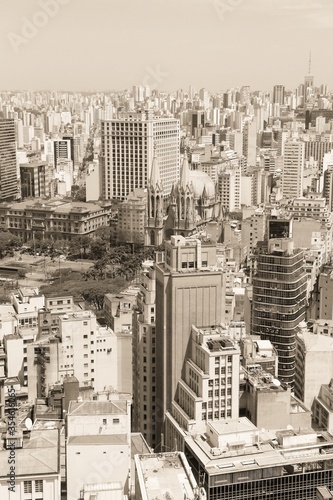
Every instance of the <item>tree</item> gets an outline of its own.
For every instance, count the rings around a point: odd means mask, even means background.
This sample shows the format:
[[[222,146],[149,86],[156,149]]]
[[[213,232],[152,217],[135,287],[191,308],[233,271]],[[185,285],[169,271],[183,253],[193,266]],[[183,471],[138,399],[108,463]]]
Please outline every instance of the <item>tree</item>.
[[[86,187],[84,186],[78,187],[80,186],[72,186],[71,191],[72,196],[74,200],[86,202]]]
[[[100,226],[95,232],[95,236],[99,238],[100,238],[108,243],[110,242],[111,232],[111,230],[110,226]]]
[[[55,276],[56,278],[52,285],[46,285],[41,287],[41,292],[46,295],[55,292],[59,294],[69,294],[76,298],[81,297],[91,306],[98,310],[103,309],[104,295],[108,293],[116,293],[125,289],[127,285],[126,281],[119,277],[112,279],[107,279],[92,281],[91,278],[85,282],[83,275],[79,272],[73,272],[69,269],[63,269],[61,272],[61,278],[59,278],[59,271]]]
[[[20,243],[20,239],[15,235],[11,234],[10,232],[5,230],[1,230],[0,235],[0,258],[3,258],[7,253],[11,252],[12,248],[16,246]]]
[[[105,242],[102,238],[97,238],[93,240],[92,241],[90,245],[90,253],[93,259],[100,259],[106,254],[107,250],[106,240]]]

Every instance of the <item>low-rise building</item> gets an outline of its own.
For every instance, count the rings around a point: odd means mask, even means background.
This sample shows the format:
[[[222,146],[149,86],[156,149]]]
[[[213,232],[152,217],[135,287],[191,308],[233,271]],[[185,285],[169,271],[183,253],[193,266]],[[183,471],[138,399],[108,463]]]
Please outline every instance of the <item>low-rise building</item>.
[[[260,498],[299,498],[303,500],[313,500],[316,495],[316,487],[324,485],[331,485],[333,477],[333,437],[329,434],[318,434],[311,429],[289,429],[273,432],[260,430],[245,418],[239,418],[231,421],[207,423],[206,433],[190,435],[185,438],[185,454],[196,480],[204,486],[208,500],[220,498],[227,500],[235,500],[241,498],[256,500]]]
[[[244,408],[240,408],[251,421],[255,425],[259,428],[271,429],[282,429],[291,426],[295,428],[307,428],[311,426],[311,410],[299,401],[296,397],[291,394],[291,389],[283,384],[271,374],[263,370],[252,365],[244,374],[245,385],[242,399]]]
[[[295,377],[295,394],[306,406],[311,408],[314,399],[319,393],[322,384],[328,384],[333,376],[333,340],[330,336],[312,333],[308,328],[305,322],[300,323],[296,337],[296,354],[295,358],[296,362]]]
[[[19,237],[24,242],[34,239],[38,232],[43,238],[60,239],[64,239],[69,241],[73,238],[84,235],[93,236],[95,231],[100,227],[108,226],[111,214],[111,202],[98,202],[90,203],[75,201],[69,201],[57,199],[45,200],[27,200],[15,203],[0,203],[0,224],[7,228],[12,233]]]
[[[37,334],[38,317],[38,313],[39,309],[43,308],[45,304],[45,297],[39,291],[38,287],[21,287],[11,295],[12,303],[16,313],[16,315],[20,329],[27,328],[36,328],[36,332]]]
[[[77,500],[80,496],[80,492],[88,485],[112,482],[121,482],[123,493],[128,494],[130,490],[131,444],[130,421],[130,400],[116,398],[111,401],[70,401],[67,417],[67,500]]]
[[[104,301],[103,308],[105,315],[105,319],[108,326],[116,333],[120,333],[125,331],[130,332],[132,329],[132,319],[133,307],[136,301],[136,294],[120,293],[116,294],[104,294]]]
[[[185,457],[184,453],[180,452],[170,452],[168,453],[135,455],[135,498],[138,500],[155,500],[159,499],[190,500],[206,500],[206,494],[203,488],[199,488],[198,484]]]
[[[23,499],[40,500],[59,500],[61,488],[60,464],[59,457],[60,450],[59,439],[59,430],[51,426],[45,426],[45,428],[28,430],[17,429],[13,437],[7,430],[4,440],[2,439],[0,450],[0,496],[1,500]]]
[[[318,396],[314,396],[313,407],[313,421],[316,428],[322,429],[331,433],[333,432],[333,379],[331,379],[329,384],[323,384],[320,389]]]

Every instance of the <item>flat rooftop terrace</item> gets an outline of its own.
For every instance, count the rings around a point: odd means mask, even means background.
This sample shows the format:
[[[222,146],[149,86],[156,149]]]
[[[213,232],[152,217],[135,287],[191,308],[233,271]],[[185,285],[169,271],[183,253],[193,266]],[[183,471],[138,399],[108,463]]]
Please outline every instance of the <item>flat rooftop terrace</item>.
[[[175,500],[184,500],[185,497],[189,500],[196,498],[193,489],[193,484],[190,479],[188,474],[184,467],[184,464],[179,453],[164,453],[160,454],[138,455],[137,466],[140,470],[136,473],[144,479],[140,484],[144,484],[145,492],[149,500],[163,500],[166,498],[171,498]]]

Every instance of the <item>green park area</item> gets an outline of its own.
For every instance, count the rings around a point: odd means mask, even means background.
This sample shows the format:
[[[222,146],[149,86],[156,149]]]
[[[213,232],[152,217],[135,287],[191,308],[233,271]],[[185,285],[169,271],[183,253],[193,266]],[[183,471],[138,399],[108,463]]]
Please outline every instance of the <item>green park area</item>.
[[[147,248],[130,245],[115,246],[110,244],[107,227],[94,238],[79,236],[70,242],[59,239],[55,241],[37,238],[24,244],[8,231],[1,231],[0,236],[0,303],[9,302],[11,291],[19,286],[38,286],[41,292],[47,294],[70,294],[76,299],[83,299],[88,306],[98,311],[102,309],[104,295],[108,293],[117,293],[123,290],[138,279],[140,269],[143,261],[153,259],[156,248],[152,247]]]

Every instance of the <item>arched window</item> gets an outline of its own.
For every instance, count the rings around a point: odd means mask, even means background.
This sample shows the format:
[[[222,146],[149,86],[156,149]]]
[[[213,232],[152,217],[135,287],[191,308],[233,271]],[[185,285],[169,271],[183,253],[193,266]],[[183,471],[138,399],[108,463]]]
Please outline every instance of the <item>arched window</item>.
[[[155,199],[153,195],[151,197],[151,212],[150,216],[153,217],[155,216]]]
[[[183,197],[182,197],[180,201],[181,207],[180,214],[180,218],[183,219],[185,218],[185,201]]]
[[[190,197],[187,197],[186,202],[186,209],[187,211],[191,209],[191,202]]]
[[[150,236],[150,243],[151,245],[155,245],[155,232],[153,231],[151,231]]]

